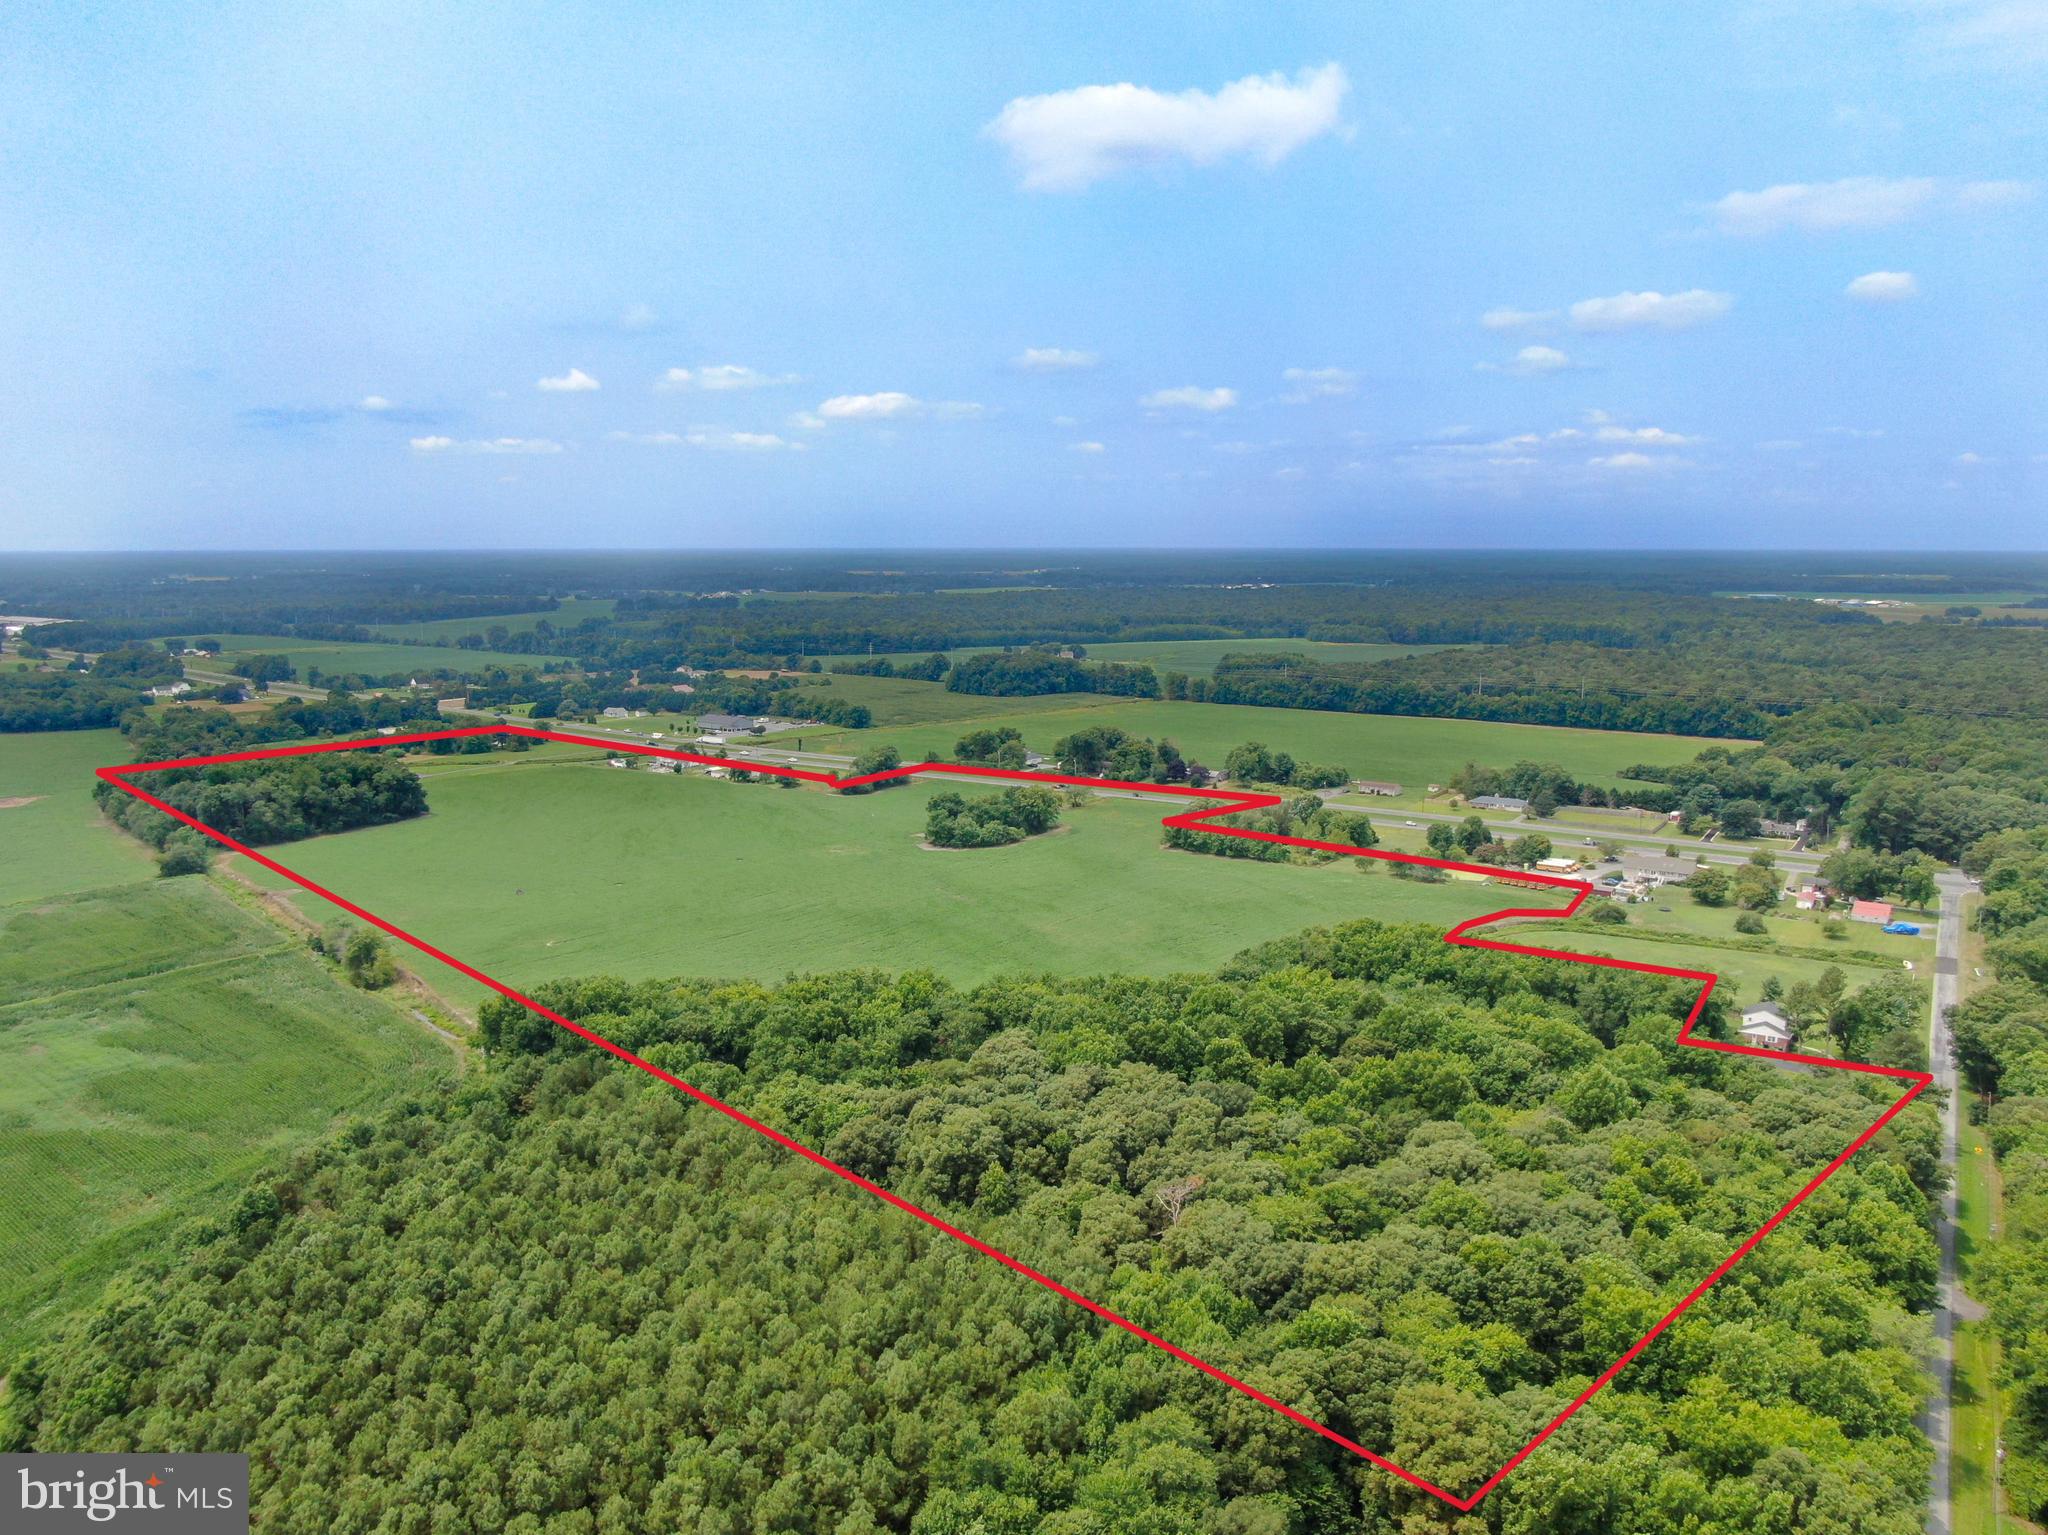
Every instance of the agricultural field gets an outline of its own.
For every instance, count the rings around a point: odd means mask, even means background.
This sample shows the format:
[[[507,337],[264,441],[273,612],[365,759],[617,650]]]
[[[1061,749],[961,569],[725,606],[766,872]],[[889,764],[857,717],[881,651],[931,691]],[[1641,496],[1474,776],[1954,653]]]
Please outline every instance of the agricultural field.
[[[96,730],[0,734],[0,909],[11,903],[112,884],[146,880],[155,873],[152,860],[138,843],[118,832],[102,818],[92,798],[95,768],[131,760],[127,741],[116,729]]]
[[[539,621],[546,620],[558,629],[568,629],[592,617],[610,619],[617,605],[613,599],[572,598],[563,600],[556,610],[403,623],[373,625],[375,632],[384,638],[395,641],[414,641],[428,644],[451,643],[468,634],[483,634],[493,626],[501,626],[511,633],[529,633]]]
[[[216,634],[223,647],[217,668],[203,661],[198,663],[203,669],[230,669],[234,661],[255,654],[285,656],[298,671],[301,681],[311,667],[330,674],[357,674],[380,677],[396,673],[446,669],[467,673],[498,665],[512,671],[539,669],[544,663],[561,657],[438,646],[322,641],[275,635]]]
[[[1584,953],[1596,953],[1639,963],[1708,971],[1722,977],[1717,993],[1726,1003],[1745,1004],[1759,999],[1765,979],[1775,976],[1785,984],[1816,980],[1831,966],[1840,967],[1852,988],[1901,971],[1901,963],[1855,952],[1836,953],[1837,945],[1827,945],[1823,957],[1813,957],[1821,945],[1804,946],[1804,953],[1790,953],[1767,938],[1764,947],[1750,948],[1698,942],[1679,929],[1645,924],[1641,927],[1546,931],[1540,923],[1516,927],[1514,941]],[[1653,920],[1667,921],[1660,912]]]
[[[1397,881],[1379,863],[1292,867],[1163,850],[1157,803],[1101,798],[1069,811],[1057,832],[1004,848],[938,852],[920,847],[927,797],[945,786],[919,783],[862,796],[507,758],[491,769],[451,770],[430,784],[431,814],[412,822],[295,844],[290,866],[515,986],[597,971],[642,976],[685,973],[771,980],[796,970],[929,968],[965,982],[1007,972],[1159,973],[1210,966],[1244,947],[1307,927],[1362,916],[1446,926],[1504,903],[1496,885]],[[427,977],[458,1001],[478,1000],[482,988],[430,966]],[[301,893],[301,907],[325,920],[330,907]],[[258,881],[281,889],[284,883],[257,869]]]
[[[1291,638],[1245,638],[1190,640],[1092,642],[1085,647],[1088,660],[1151,665],[1160,670],[1181,672],[1190,676],[1212,677],[1219,658],[1229,654],[1300,653],[1315,661],[1329,663],[1382,661],[1406,655],[1468,646],[1319,641]],[[1000,645],[956,648],[945,652],[953,660],[1003,649]],[[930,652],[888,652],[887,660],[916,662],[924,659]],[[827,664],[867,659],[865,655],[847,654],[820,658]]]
[[[206,880],[186,879],[76,896],[6,912],[0,942],[0,1260],[0,1350],[39,1335],[195,1217],[218,1212],[254,1172],[355,1114],[434,1087],[451,1073],[450,1050],[387,1002],[349,989],[281,930],[243,911]]]
[[[895,747],[907,761],[949,755],[964,727],[1012,726],[1022,732],[1027,747],[1048,754],[1056,740],[1079,729],[1110,724],[1138,736],[1171,737],[1188,757],[1218,769],[1231,748],[1254,739],[1306,761],[1341,764],[1355,777],[1393,780],[1418,791],[1432,782],[1442,783],[1467,762],[1505,765],[1520,759],[1557,762],[1582,781],[1620,783],[1620,769],[1638,763],[1676,763],[1689,760],[1708,744],[1744,745],[1686,736],[1588,730],[1491,722],[1073,695],[1047,699],[989,699],[949,693],[937,684],[897,681],[895,687],[927,689],[930,724],[882,725],[867,730],[806,732],[806,745],[824,751],[857,752],[879,744]],[[832,684],[867,683],[887,679],[835,678]],[[945,713],[963,703],[974,712]]]

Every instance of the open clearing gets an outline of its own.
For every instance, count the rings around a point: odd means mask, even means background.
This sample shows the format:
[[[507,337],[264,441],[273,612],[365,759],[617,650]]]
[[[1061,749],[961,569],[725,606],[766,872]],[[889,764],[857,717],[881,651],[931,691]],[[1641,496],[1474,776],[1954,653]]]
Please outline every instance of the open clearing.
[[[512,671],[534,670],[561,657],[486,650],[469,650],[448,646],[310,640],[278,635],[214,634],[224,647],[218,661],[228,670],[239,659],[258,654],[287,657],[303,679],[310,667],[331,674],[358,674],[375,677],[444,669],[467,673],[498,665]],[[203,669],[215,669],[206,661],[195,662]]]
[[[1450,648],[1477,648],[1463,645],[1336,642],[1286,638],[1253,638],[1103,642],[1085,644],[1086,660],[1152,665],[1159,670],[1177,671],[1192,676],[1212,677],[1218,660],[1228,654],[1301,654],[1316,662],[1374,662]],[[952,660],[1003,650],[1003,646],[969,646],[943,651]],[[932,652],[887,652],[890,661],[919,662]],[[858,653],[822,657],[826,665],[868,659]]]
[[[278,855],[289,866],[515,986],[597,971],[632,976],[689,974],[761,979],[854,966],[931,969],[963,983],[1002,973],[1161,973],[1210,967],[1245,947],[1310,926],[1360,917],[1446,926],[1503,904],[1497,885],[1398,881],[1378,862],[1295,867],[1163,850],[1160,802],[1106,798],[1066,811],[1067,834],[942,858],[919,848],[928,796],[961,786],[919,782],[862,796],[513,759],[492,770],[447,772],[431,781],[429,817],[296,844]],[[466,1002],[483,990],[435,966],[428,978]],[[300,906],[324,922],[333,908],[308,894]],[[258,869],[266,887],[285,883]]]
[[[852,753],[877,745],[895,746],[907,762],[948,755],[963,731],[946,725],[1013,726],[1032,750],[1049,753],[1056,740],[1079,729],[1110,724],[1138,736],[1173,739],[1185,754],[1216,769],[1232,747],[1256,740],[1305,760],[1340,765],[1356,777],[1393,780],[1413,789],[1442,782],[1467,762],[1504,766],[1521,759],[1556,762],[1581,780],[1604,784],[1619,783],[1621,769],[1639,763],[1685,763],[1708,745],[1740,746],[1743,742],[1675,735],[1601,731],[1491,722],[1073,695],[1035,699],[990,699],[949,693],[937,684],[894,681],[893,689],[923,689],[932,724],[885,724],[878,708],[876,728],[858,731],[806,731],[806,745]],[[839,686],[889,679],[834,678],[834,691],[875,708],[865,690]]]
[[[559,630],[571,628],[589,618],[611,619],[616,605],[614,599],[571,598],[563,600],[556,610],[517,612],[508,614],[402,623],[369,625],[380,636],[394,641],[450,642],[470,634],[484,635],[491,627],[502,627],[512,634],[530,632],[543,619]]]
[[[153,861],[141,845],[114,829],[100,814],[92,798],[95,768],[130,760],[129,744],[117,730],[98,730],[0,734],[0,797],[28,801],[8,808],[0,822],[0,905],[100,886],[149,879],[154,873]]]
[[[296,944],[200,879],[186,879],[54,902],[25,915],[18,907],[0,941],[0,1163],[0,1348],[36,1335],[94,1296],[110,1275],[130,1267],[190,1218],[226,1208],[250,1176],[353,1112],[366,1112],[441,1081],[453,1067],[449,1051],[385,1002],[347,988]]]

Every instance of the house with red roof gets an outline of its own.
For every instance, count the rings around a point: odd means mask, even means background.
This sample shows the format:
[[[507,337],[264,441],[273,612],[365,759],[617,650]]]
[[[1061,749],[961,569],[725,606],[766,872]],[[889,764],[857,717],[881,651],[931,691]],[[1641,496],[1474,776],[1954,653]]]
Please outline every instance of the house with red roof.
[[[1872,923],[1882,926],[1892,922],[1893,910],[1892,904],[1870,900],[1857,900],[1852,903],[1848,916],[1851,920]]]

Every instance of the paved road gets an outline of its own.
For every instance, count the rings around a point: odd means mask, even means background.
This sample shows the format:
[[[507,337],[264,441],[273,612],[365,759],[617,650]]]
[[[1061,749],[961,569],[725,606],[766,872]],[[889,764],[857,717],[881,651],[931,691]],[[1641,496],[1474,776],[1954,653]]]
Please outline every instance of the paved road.
[[[1962,898],[1970,883],[1952,870],[1938,876],[1941,902],[1929,1037],[1931,1064],[1936,1091],[1942,1094],[1940,1153],[1949,1184],[1941,1199],[1936,1229],[1940,1253],[1940,1282],[1934,1320],[1936,1355],[1933,1392],[1923,1422],[1935,1453],[1926,1522],[1927,1535],[1951,1535],[1951,1429],[1954,1374],[1954,1332],[1959,1310],[1968,1304],[1958,1280],[1956,1231],[1957,1197],[1954,1181],[1959,1153],[1960,1104],[1946,1012],[1958,1001],[1962,943]]]

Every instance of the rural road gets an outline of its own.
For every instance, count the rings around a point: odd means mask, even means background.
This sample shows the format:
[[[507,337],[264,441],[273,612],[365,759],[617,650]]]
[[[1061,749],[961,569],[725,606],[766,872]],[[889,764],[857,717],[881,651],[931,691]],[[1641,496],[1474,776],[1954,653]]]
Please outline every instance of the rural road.
[[[1937,1229],[1940,1258],[1940,1279],[1934,1321],[1936,1352],[1933,1390],[1923,1422],[1934,1451],[1926,1524],[1927,1535],[1951,1535],[1951,1454],[1955,1324],[1963,1298],[1957,1270],[1957,1195],[1954,1182],[1959,1154],[1960,1101],[1947,1018],[1948,1009],[1959,999],[1959,975],[1962,951],[1962,899],[1970,884],[1960,873],[1945,871],[1937,877],[1941,899],[1929,1037],[1930,1066],[1941,1101],[1940,1162],[1950,1181],[1940,1200]]]

